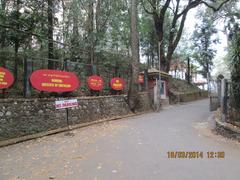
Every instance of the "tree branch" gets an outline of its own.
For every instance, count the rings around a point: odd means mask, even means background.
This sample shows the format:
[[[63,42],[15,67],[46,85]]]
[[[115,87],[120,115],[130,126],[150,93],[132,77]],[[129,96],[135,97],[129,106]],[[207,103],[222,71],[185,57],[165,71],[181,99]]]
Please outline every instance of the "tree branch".
[[[223,1],[218,7],[215,7],[211,5],[204,1],[202,1],[203,4],[207,6],[207,7],[211,9],[215,12],[220,10],[224,4],[225,4],[230,1],[232,0],[227,0]]]
[[[181,23],[179,29],[177,33],[177,35],[175,39],[173,44],[173,48],[175,49],[181,37],[183,30],[185,22],[187,15],[187,13],[186,13],[182,16]]]
[[[153,15],[154,14],[153,10],[152,12],[147,9],[143,1],[144,0],[141,0],[141,2],[142,6],[146,13]],[[153,9],[152,3],[149,2],[149,0],[148,1],[151,5]]]
[[[164,17],[167,9],[168,8],[171,1],[172,0],[167,0],[162,8],[160,12],[160,18],[161,16]]]
[[[173,43],[175,32],[176,34],[175,30],[178,18],[179,18],[177,15],[179,8],[180,0],[177,0],[177,4],[174,12],[174,16],[172,22],[170,31],[169,36],[169,41],[168,39],[169,46],[172,46],[168,49],[171,49],[174,43]]]
[[[187,13],[190,9],[194,8],[203,2],[201,1],[203,0],[197,0],[193,1],[189,0],[189,2],[187,6],[181,13],[177,15],[178,17],[178,18],[182,16],[183,14]]]

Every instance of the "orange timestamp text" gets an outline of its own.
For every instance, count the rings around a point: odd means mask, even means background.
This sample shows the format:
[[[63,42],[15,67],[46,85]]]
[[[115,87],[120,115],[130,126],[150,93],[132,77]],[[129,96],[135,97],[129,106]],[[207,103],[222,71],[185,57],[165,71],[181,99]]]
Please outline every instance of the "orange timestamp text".
[[[171,159],[178,159],[176,158],[181,159],[198,159],[206,157],[207,158],[212,159],[216,158],[214,159],[224,159],[225,157],[225,152],[223,151],[209,151],[205,153],[202,151],[168,151],[167,153],[167,157]]]

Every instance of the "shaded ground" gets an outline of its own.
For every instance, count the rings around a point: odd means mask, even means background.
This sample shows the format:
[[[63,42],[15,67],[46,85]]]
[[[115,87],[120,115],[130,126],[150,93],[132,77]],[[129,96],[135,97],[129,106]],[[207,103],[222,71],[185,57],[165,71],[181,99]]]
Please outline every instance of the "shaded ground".
[[[208,105],[207,99],[199,101],[182,105],[172,106],[158,113],[151,113],[135,117],[79,129],[73,131],[74,136],[67,136],[63,133],[6,147],[0,149],[0,180],[16,179],[37,180],[57,179],[62,180],[157,180],[161,179],[166,180],[190,180],[194,179],[205,180],[217,180],[238,179],[239,174],[240,152],[240,144],[230,140],[214,134],[211,130],[212,126],[209,116]],[[169,159],[167,155],[167,151],[203,151],[204,158],[194,159]],[[211,159],[207,158],[207,151],[225,151],[225,159]]]

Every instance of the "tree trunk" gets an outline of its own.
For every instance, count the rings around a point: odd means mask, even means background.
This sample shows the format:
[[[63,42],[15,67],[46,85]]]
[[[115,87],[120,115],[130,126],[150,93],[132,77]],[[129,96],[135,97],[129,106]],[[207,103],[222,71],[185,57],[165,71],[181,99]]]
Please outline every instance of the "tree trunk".
[[[62,58],[64,63],[66,59],[65,60],[65,55],[68,50],[69,52],[69,49],[67,47],[65,42],[67,42],[68,35],[69,31],[68,33],[69,26],[69,22],[66,23],[65,21],[66,17],[66,13],[67,5],[68,3],[63,2],[66,0],[62,0],[62,5],[63,11],[62,15],[63,23],[62,29],[63,35],[63,56]]]
[[[17,82],[18,76],[18,55],[19,45],[19,41],[17,40],[15,41],[14,50],[14,78],[15,82]]]
[[[0,49],[4,49],[6,44],[5,45],[6,41],[6,30],[5,28],[1,28],[0,31]],[[5,66],[6,64],[4,56],[0,56],[0,66],[6,67]],[[2,0],[1,4],[1,8],[3,12],[4,14],[5,12],[6,4],[6,0]],[[5,21],[3,17],[2,19],[2,23],[5,24]]]
[[[54,54],[53,49],[54,51],[53,44],[53,0],[48,0],[48,59],[49,57],[48,64],[48,68],[51,69],[55,69],[55,62],[51,60],[55,59],[54,58]]]
[[[40,54],[41,56],[44,50],[44,43],[42,39],[38,40],[40,41]],[[44,14],[44,3],[42,3],[41,6],[41,15],[43,18]],[[40,24],[41,30],[41,32],[44,32],[44,23],[42,20]],[[41,60],[41,68],[44,69],[44,60]]]
[[[71,43],[73,47],[71,49],[72,53],[71,51],[71,59],[75,61],[78,59],[79,55],[77,49],[78,46],[79,48],[79,43],[77,42],[79,42],[78,38],[79,40],[79,35],[78,22],[79,18],[78,17],[78,13],[75,7],[74,9],[74,13],[75,15],[73,17],[73,36],[71,41],[72,41]]]
[[[6,29],[5,28],[1,28],[0,33],[1,33],[0,36],[0,47],[1,49],[5,48],[6,33]],[[1,8],[3,12],[4,14],[5,12],[6,4],[6,0],[2,0],[1,4]],[[5,24],[4,18],[2,18],[3,24]]]
[[[138,104],[138,84],[139,66],[139,35],[137,27],[138,17],[138,12],[137,8],[138,4],[138,0],[132,0],[131,7],[131,48],[132,52],[131,67],[131,76],[129,89],[128,94],[128,102],[130,109],[134,112],[135,112],[137,104]]]
[[[94,48],[93,44],[94,38],[93,38],[94,22],[94,9],[92,8],[94,8],[93,4],[94,6],[93,2],[90,2],[88,8],[88,32],[89,48],[89,61],[91,65],[94,65]]]
[[[19,45],[19,41],[18,37],[15,37],[14,50],[14,75],[15,79],[14,77],[15,84],[17,82],[18,78],[18,55]],[[20,14],[19,9],[20,11],[20,0],[17,0],[16,3],[16,20],[17,24],[16,25],[16,29],[19,30],[19,22],[18,22]]]
[[[153,18],[158,39],[159,42],[161,42],[160,50],[161,68],[162,71],[169,72],[170,68],[170,65],[174,51],[178,44],[181,37],[184,25],[188,11],[192,8],[196,7],[200,2],[200,0],[196,0],[188,3],[188,4],[183,11],[182,9],[182,13],[181,15],[179,11],[180,1],[177,1],[176,5],[174,8],[175,13],[174,14],[171,22],[171,26],[170,29],[164,29],[165,20],[165,16],[167,16],[167,9],[169,8],[171,0],[166,0],[158,14],[156,11],[151,14],[153,14]],[[164,37],[166,37],[166,32],[164,31],[169,31],[169,37],[168,42],[166,47],[165,49],[165,45],[163,42]],[[152,3],[154,9],[158,9],[158,3],[157,1],[153,1],[153,5]],[[176,26],[179,22],[179,28],[176,28]]]

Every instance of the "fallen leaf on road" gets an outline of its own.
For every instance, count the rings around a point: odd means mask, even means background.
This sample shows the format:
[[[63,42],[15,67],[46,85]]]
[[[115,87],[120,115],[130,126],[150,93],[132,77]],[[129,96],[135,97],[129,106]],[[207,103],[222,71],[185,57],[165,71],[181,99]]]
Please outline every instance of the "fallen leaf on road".
[[[71,159],[79,159],[80,160],[84,158],[81,156],[77,156],[79,157],[74,157]]]

